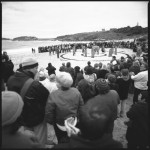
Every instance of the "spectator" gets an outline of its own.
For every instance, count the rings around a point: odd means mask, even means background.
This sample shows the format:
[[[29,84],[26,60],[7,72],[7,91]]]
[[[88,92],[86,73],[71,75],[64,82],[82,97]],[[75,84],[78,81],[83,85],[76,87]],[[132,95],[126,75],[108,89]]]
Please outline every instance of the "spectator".
[[[98,74],[99,66],[99,65],[100,64],[96,63],[94,64],[93,73],[95,73],[97,77]]]
[[[24,58],[22,62],[22,67],[21,71],[17,71],[13,76],[11,76],[7,82],[7,84],[8,90],[17,92],[17,93],[21,94],[22,92],[22,88],[25,88],[25,84],[26,84],[31,80],[32,82],[28,88],[27,89],[26,93],[22,93],[25,95],[23,99],[24,103],[24,107],[22,113],[24,130],[28,130],[33,132],[38,138],[40,143],[44,145],[46,141],[47,136],[46,132],[46,124],[44,120],[45,114],[45,108],[47,101],[49,93],[47,89],[38,81],[33,80],[37,72],[38,67],[38,63],[35,59],[31,58]]]
[[[132,65],[129,69],[129,72],[134,72],[135,75],[139,73],[140,71],[140,65],[139,61],[134,61]]]
[[[75,88],[77,86],[79,81],[82,79],[84,79],[82,72],[80,71],[80,67],[79,66],[75,66],[74,71],[74,79],[73,80],[74,84],[73,84]]]
[[[56,75],[55,74],[51,74],[49,77],[50,85],[49,92],[51,93],[56,90],[58,89],[57,86],[56,79]]]
[[[87,73],[87,69],[90,68],[93,70],[93,66],[92,68],[91,63],[89,60],[87,63],[87,66],[84,67],[84,71],[86,75]]]
[[[101,78],[106,79],[106,74],[110,72],[108,71],[106,65],[104,64],[102,69],[98,70],[97,77],[97,79]]]
[[[48,63],[48,67],[45,69],[48,70],[48,74],[50,77],[51,74],[55,74],[55,72],[56,68],[50,63]]]
[[[21,114],[23,109],[24,103],[20,95],[15,92],[11,91],[3,91],[2,94],[2,148],[10,148],[8,149],[16,148],[14,149],[21,148],[40,148],[41,146],[38,141],[36,137],[27,135],[20,132],[19,131],[20,126],[21,128],[22,123],[21,118]]]
[[[126,138],[128,142],[128,148],[134,148],[143,149],[150,148],[149,139],[150,139],[149,134],[149,123],[148,106],[148,91],[142,91],[140,95],[142,95],[142,96],[136,104],[132,106],[128,112],[127,113],[127,117],[129,118],[129,122],[125,122],[128,127],[127,126]]]
[[[98,98],[98,97],[90,100],[83,106],[79,119],[80,132],[77,135],[73,134],[71,135],[69,143],[61,144],[56,145],[55,148],[80,148],[89,148],[93,149],[98,148],[98,149],[103,148],[122,148],[122,144],[119,142],[113,139],[111,135],[107,133],[107,131],[111,125],[111,121],[114,116],[113,115],[112,110],[109,106],[113,107],[114,106],[108,104],[112,104],[112,102],[110,98],[109,100]]]
[[[90,99],[96,102],[104,103],[104,105],[107,105],[111,111],[112,115],[110,122],[110,125],[107,131],[107,133],[111,134],[112,136],[112,132],[114,127],[114,121],[117,117],[117,107],[120,102],[119,96],[117,92],[114,90],[110,90],[110,88],[107,81],[105,79],[99,78],[101,79],[96,80],[95,84],[95,88],[97,96],[93,97],[94,98]]]
[[[71,66],[71,63],[69,62],[67,62],[66,66],[66,70],[65,71],[69,73],[71,73],[69,74],[73,77],[71,78],[74,79],[74,70]]]
[[[65,71],[66,69],[65,63],[62,63],[62,65],[59,69],[59,71]]]
[[[126,108],[125,110],[126,105],[126,101],[128,97],[129,88],[132,80],[131,79],[129,74],[129,70],[127,69],[122,69],[121,72],[121,76],[119,79],[118,77],[116,83],[118,84],[119,88],[118,92],[121,102],[120,117],[124,117],[126,112],[125,113]]]
[[[79,91],[75,88],[71,87],[73,80],[70,74],[65,72],[60,72],[60,73],[56,75],[56,79],[58,90],[55,91],[51,93],[49,102],[46,109],[46,121],[50,124],[54,126],[55,131],[58,141],[58,143],[61,143],[68,142],[69,138],[67,134],[66,129],[64,125],[64,120],[72,116],[78,117],[81,108],[83,104],[83,100],[81,95]]]
[[[131,79],[134,80],[134,89],[133,104],[135,104],[137,102],[138,96],[140,92],[148,89],[147,83],[148,81],[148,64],[147,63],[143,63],[143,70],[145,71],[142,71],[135,75],[134,74],[132,71],[131,75]]]
[[[119,88],[118,84],[116,84],[117,79],[115,75],[111,74],[109,74],[107,78],[108,84],[110,88],[110,90],[115,90],[118,94]]]
[[[103,65],[101,61],[99,64],[99,71],[101,69]]]
[[[94,73],[93,72],[93,68],[89,67],[86,69],[86,71],[84,75],[83,73],[84,79],[86,79],[89,83],[93,84],[91,83],[95,83],[94,82],[97,78],[96,74]]]
[[[2,54],[2,67],[1,65],[2,69],[2,74],[1,75],[3,76],[1,76],[4,81],[5,85],[6,84],[10,76],[14,74],[13,68],[14,70],[14,65],[12,61],[10,60],[9,59],[8,55],[4,54],[3,56]]]
[[[81,79],[77,86],[77,88],[81,94],[82,97],[85,104],[90,98],[91,98],[95,96],[95,90],[91,84],[90,85],[86,79],[82,79],[82,81]]]

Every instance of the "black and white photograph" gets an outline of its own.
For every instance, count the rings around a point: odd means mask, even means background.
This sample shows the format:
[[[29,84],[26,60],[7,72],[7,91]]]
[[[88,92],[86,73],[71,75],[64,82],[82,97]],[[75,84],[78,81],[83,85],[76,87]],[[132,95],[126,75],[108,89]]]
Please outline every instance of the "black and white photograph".
[[[2,131],[2,148],[57,148],[142,148],[150,148],[149,140],[148,89],[148,9],[149,1],[1,1],[2,19],[1,37],[2,39],[1,56],[2,60],[1,67]]]

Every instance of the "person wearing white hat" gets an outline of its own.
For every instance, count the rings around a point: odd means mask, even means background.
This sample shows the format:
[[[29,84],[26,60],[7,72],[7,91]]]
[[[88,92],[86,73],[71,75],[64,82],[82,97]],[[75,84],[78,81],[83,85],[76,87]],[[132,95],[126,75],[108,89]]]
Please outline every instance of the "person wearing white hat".
[[[47,122],[52,125],[54,125],[55,132],[58,140],[58,143],[67,142],[69,139],[68,134],[67,136],[67,131],[65,127],[64,120],[72,116],[77,117],[80,112],[80,110],[84,103],[81,95],[77,88],[71,87],[73,83],[73,80],[70,74],[71,73],[64,72],[60,72],[56,75],[56,79],[58,90],[53,91],[50,95],[50,100],[46,108],[46,113],[45,117]]]
[[[24,85],[28,83],[29,79],[33,81],[29,87],[25,87],[27,88],[26,93],[25,91],[23,92],[25,95],[23,99],[24,103],[24,108],[22,112],[23,124],[24,122],[23,127],[24,125],[25,129],[31,130],[38,138],[41,144],[45,145],[45,143],[47,139],[47,132],[46,123],[44,123],[45,111],[45,109],[47,101],[49,94],[48,90],[38,81],[34,80],[35,76],[37,73],[38,66],[38,62],[33,58],[25,58],[24,60],[23,58],[21,65],[22,65],[22,69],[15,72],[15,74],[10,77],[7,82],[7,85],[8,91],[14,91],[22,95],[22,90],[24,87]]]
[[[19,132],[19,129],[21,125],[21,113],[23,109],[24,103],[21,97],[18,93],[11,91],[3,91],[2,94],[2,148],[36,148],[40,147],[40,145],[37,140],[36,137],[30,137],[26,135]]]

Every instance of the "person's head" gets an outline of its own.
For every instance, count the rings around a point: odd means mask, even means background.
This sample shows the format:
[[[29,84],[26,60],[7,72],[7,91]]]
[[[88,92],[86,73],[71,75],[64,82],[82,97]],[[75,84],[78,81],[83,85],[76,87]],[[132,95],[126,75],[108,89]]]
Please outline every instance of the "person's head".
[[[122,77],[125,81],[129,79],[129,70],[127,69],[122,69],[121,71],[121,75]]]
[[[112,56],[112,60],[116,60],[116,56]]]
[[[62,66],[65,66],[65,63],[63,61]]]
[[[107,67],[104,63],[102,69],[107,70]]]
[[[55,82],[56,80],[56,75],[55,74],[51,74],[49,77],[49,79],[51,82]]]
[[[95,83],[95,89],[97,94],[107,94],[109,92],[110,88],[107,81],[105,79],[101,78],[100,78],[96,80]]]
[[[11,129],[9,131],[10,133],[14,133],[18,130],[21,125],[21,114],[23,109],[24,103],[20,95],[17,93],[13,91],[2,91],[2,126],[3,128],[7,128]]]
[[[140,67],[140,71],[143,71],[148,70],[148,63],[144,62],[143,61]]]
[[[75,72],[80,72],[80,67],[79,66],[75,66],[74,68]]]
[[[70,88],[72,86],[73,82],[73,80],[70,74],[66,72],[59,72],[58,74],[57,72],[56,79],[57,87],[63,89],[61,90],[66,90]]]
[[[108,74],[107,78],[109,83],[116,83],[116,76],[112,74]]]
[[[50,63],[48,63],[48,67],[51,67],[53,65]]]
[[[82,137],[89,140],[97,140],[103,137],[103,136],[109,127],[110,126],[110,122],[112,117],[112,114],[110,109],[106,104],[104,101],[98,101],[90,100],[82,107],[81,112],[79,116],[79,123],[81,134]]]
[[[133,66],[137,66],[140,67],[140,64],[138,60],[136,60],[133,62]]]
[[[22,70],[32,72],[34,75],[35,76],[38,71],[38,62],[33,58],[26,58],[24,59],[23,59],[21,64],[22,66]]]
[[[125,59],[122,55],[121,58],[121,62],[125,61]]]
[[[87,65],[90,66],[91,64],[90,60],[89,62],[88,60]]]
[[[44,72],[42,71],[40,71],[39,74],[39,80],[42,81],[46,79],[46,76]]]
[[[90,98],[92,98],[93,97],[95,93],[91,86],[91,84],[89,84],[89,82],[85,79],[81,79],[78,84],[77,88],[81,94],[82,97],[85,104]]]
[[[94,66],[95,69],[98,69],[99,68],[99,64],[97,63],[95,63]]]
[[[39,72],[42,71],[44,72],[44,68],[42,66],[39,70]]]
[[[66,67],[71,67],[71,63],[69,62],[67,62],[66,65]]]
[[[103,64],[102,63],[101,61],[99,64],[99,69],[101,69]]]

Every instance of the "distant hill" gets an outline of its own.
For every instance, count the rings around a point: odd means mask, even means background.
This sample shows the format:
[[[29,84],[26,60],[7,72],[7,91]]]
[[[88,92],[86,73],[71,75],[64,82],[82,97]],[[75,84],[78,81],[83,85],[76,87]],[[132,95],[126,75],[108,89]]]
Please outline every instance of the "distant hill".
[[[12,39],[6,38],[2,38],[2,40],[10,40]]]
[[[148,37],[145,35],[148,35],[148,27],[144,28],[143,28],[140,26],[131,27],[127,26],[127,27],[116,29],[112,29],[108,31],[104,31],[90,32],[80,33],[69,35],[60,36],[56,37],[56,40],[65,41],[91,41],[96,40],[96,41],[105,39],[106,40],[119,40],[131,38],[138,38],[142,36]]]
[[[19,37],[13,38],[13,41],[31,41],[38,40],[38,38],[31,36],[21,36]]]

